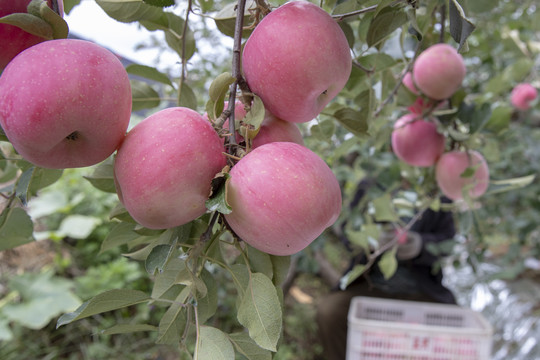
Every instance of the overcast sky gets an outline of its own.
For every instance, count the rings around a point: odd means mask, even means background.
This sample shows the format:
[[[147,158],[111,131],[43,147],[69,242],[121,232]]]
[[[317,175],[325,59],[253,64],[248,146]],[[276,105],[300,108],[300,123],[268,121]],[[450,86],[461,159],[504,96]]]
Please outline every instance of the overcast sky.
[[[162,32],[158,31],[152,33],[144,28],[140,28],[136,23],[121,23],[109,17],[99,6],[95,1],[89,1],[83,0],[79,5],[73,8],[69,15],[64,15],[70,29],[70,33],[86,39],[91,40],[114,51],[119,55],[136,61],[141,64],[152,65],[157,55],[157,51],[153,50],[143,50],[135,51],[135,47],[140,43],[147,42],[151,35],[163,38]],[[178,55],[172,52],[164,56],[170,56],[170,59],[162,59],[165,61],[178,61]]]

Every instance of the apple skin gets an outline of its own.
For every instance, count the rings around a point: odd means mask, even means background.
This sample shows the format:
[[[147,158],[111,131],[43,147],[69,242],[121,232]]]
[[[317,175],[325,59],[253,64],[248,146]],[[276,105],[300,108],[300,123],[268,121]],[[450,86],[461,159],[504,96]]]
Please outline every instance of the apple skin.
[[[5,24],[0,24],[0,39],[2,39],[2,45],[0,48],[0,72],[4,69],[9,62],[18,54],[24,50],[34,45],[47,40],[47,39],[28,33],[16,26]],[[0,17],[2,17],[14,13],[27,13],[27,7],[31,0],[0,0]],[[60,10],[60,12],[63,16],[63,1],[59,0],[58,3]],[[52,0],[48,0],[47,3],[52,9]]]
[[[421,167],[428,167],[433,166],[445,150],[445,137],[437,131],[437,127],[434,122],[421,119],[418,114],[410,113],[398,119],[394,125],[394,129],[391,136],[392,149],[398,158],[409,165]]]
[[[303,137],[298,126],[294,123],[288,122],[280,119],[267,111],[258,133],[252,142],[253,148],[256,148],[268,143],[275,142],[292,142],[303,146],[304,142]]]
[[[48,168],[67,168],[91,166],[106,159],[117,149],[125,135],[131,117],[131,89],[128,75],[119,59],[113,53],[102,47],[89,41],[69,39],[60,39],[43,42],[25,50],[10,62],[0,77],[0,123],[8,138],[19,154],[28,161],[38,166]]]
[[[530,103],[536,99],[538,95],[538,90],[531,85],[527,83],[522,83],[515,86],[511,93],[511,102],[514,107],[519,110],[524,111],[528,110],[531,106]]]
[[[420,95],[414,83],[414,80],[411,72],[407,72],[403,78],[402,82],[405,87],[411,92],[416,95]]]
[[[175,107],[162,110],[146,118],[130,130],[118,151],[114,166],[114,176],[119,198],[131,216],[140,224],[151,229],[166,229],[182,225],[194,220],[206,212],[205,202],[210,194],[212,179],[226,164],[222,139],[217,134],[210,123],[199,114],[191,109],[180,107]]]
[[[436,165],[436,180],[439,187],[445,196],[453,200],[459,200],[463,198],[463,190],[465,187],[470,188],[469,195],[472,199],[479,197],[485,193],[489,185],[489,167],[483,156],[478,151],[470,151],[468,152],[455,150],[442,155]],[[461,177],[461,174],[469,167],[477,169],[472,177]]]
[[[336,221],[340,213],[342,201],[340,187],[334,174],[324,161],[309,149],[296,143],[284,142],[275,142],[265,144],[253,150],[242,158],[230,171],[230,178],[227,184],[227,200],[233,211],[225,216],[226,221],[238,236],[248,244],[266,253],[281,256],[290,255],[301,251],[320,235],[325,229]]]
[[[434,100],[441,100],[449,98],[460,88],[466,73],[466,68],[462,57],[454,48],[447,44],[440,43],[431,46],[422,52],[417,58],[414,63],[413,70],[413,77],[417,88],[425,95]]]
[[[331,16],[319,7],[306,1],[295,1],[284,4],[263,18],[246,42],[243,53],[242,64],[245,77],[250,89],[261,98],[266,108],[277,117],[283,120],[298,123],[306,122],[315,118],[324,108],[344,87],[351,73],[352,59],[347,39],[339,26]]]

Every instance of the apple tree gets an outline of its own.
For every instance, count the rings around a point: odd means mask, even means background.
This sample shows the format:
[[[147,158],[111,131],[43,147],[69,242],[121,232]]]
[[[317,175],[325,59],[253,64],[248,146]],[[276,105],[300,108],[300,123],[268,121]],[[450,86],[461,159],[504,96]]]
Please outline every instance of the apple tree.
[[[514,46],[513,52],[485,48],[495,32],[478,32],[489,7],[495,14],[506,6],[514,6],[511,12],[528,11],[528,6],[487,1],[427,0],[293,2],[256,0],[246,1],[96,0],[106,14],[119,22],[132,23],[164,35],[164,45],[177,53],[179,63],[166,71],[135,64],[125,68],[110,51],[87,41],[66,38],[69,30],[61,16],[78,1],[0,1],[0,35],[8,40],[0,52],[0,95],[1,155],[0,251],[34,241],[34,222],[27,212],[27,202],[61,177],[64,168],[89,167],[88,179],[98,190],[118,195],[117,205],[107,219],[114,225],[102,243],[101,251],[122,247],[125,256],[143,264],[154,284],[151,294],[130,288],[110,290],[89,299],[74,311],[58,318],[57,326],[76,326],[78,320],[140,303],[164,309],[160,323],[122,323],[103,331],[110,334],[140,331],[156,334],[156,343],[176,345],[190,359],[270,359],[281,343],[283,314],[283,283],[289,271],[291,256],[309,256],[309,247],[322,246],[337,234],[347,235],[356,251],[366,253],[369,263],[355,268],[341,280],[344,286],[362,274],[381,255],[378,265],[386,276],[393,276],[399,233],[390,241],[379,247],[380,221],[391,222],[397,230],[411,227],[402,217],[418,217],[426,210],[447,206],[455,212],[474,250],[487,248],[481,240],[482,206],[495,194],[509,194],[534,182],[534,171],[504,173],[499,166],[502,140],[513,128],[513,122],[536,112],[538,102],[534,60],[540,48],[511,29],[498,35]],[[208,30],[199,25],[211,19],[222,36],[235,40],[227,66],[206,60],[212,67],[203,77],[196,61],[205,55],[198,43]],[[215,320],[220,310],[222,284],[216,281],[218,273],[236,288],[233,312],[237,323],[233,330],[220,328]],[[367,194],[365,212],[349,206],[360,179],[375,178],[382,186]],[[148,115],[138,123],[131,114],[144,109]],[[441,194],[455,201],[450,205],[440,203]],[[129,78],[127,73],[149,80],[144,83]],[[509,97],[513,86],[523,84]]]

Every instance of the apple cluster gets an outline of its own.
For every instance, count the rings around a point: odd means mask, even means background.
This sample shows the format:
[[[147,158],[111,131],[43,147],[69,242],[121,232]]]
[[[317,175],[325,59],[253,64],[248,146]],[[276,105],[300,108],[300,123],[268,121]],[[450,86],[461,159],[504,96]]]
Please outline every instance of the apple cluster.
[[[259,23],[245,45],[243,56],[243,71],[250,89],[263,100],[266,115],[244,155],[238,160],[226,153],[227,140],[214,121],[189,108],[173,107],[156,112],[128,130],[131,112],[131,88],[127,73],[118,58],[109,51],[91,42],[69,39],[42,41],[19,52],[8,64],[0,77],[0,125],[15,149],[23,158],[37,166],[48,168],[86,167],[99,163],[115,153],[114,179],[119,200],[134,220],[148,229],[164,229],[180,226],[196,219],[207,212],[206,202],[213,191],[213,180],[227,172],[226,199],[232,211],[223,217],[238,237],[259,250],[276,255],[290,255],[303,249],[336,221],[341,209],[341,190],[336,177],[326,163],[305,145],[298,124],[315,118],[344,86],[351,72],[352,60],[345,35],[329,14],[311,3],[300,1],[286,4],[273,11]],[[238,101],[235,105],[235,118],[241,122],[251,108]],[[235,133],[237,143],[242,144],[246,139]]]
[[[395,122],[391,137],[392,148],[397,157],[402,161],[412,166],[421,167],[435,167],[435,176],[438,186],[443,194],[453,200],[461,200],[466,193],[470,198],[476,198],[484,194],[489,184],[489,171],[488,166],[482,154],[477,151],[456,150],[446,151],[446,139],[443,132],[439,129],[436,117],[431,115],[433,111],[445,106],[451,96],[459,89],[466,74],[466,68],[462,57],[454,48],[447,44],[440,43],[432,46],[423,51],[414,62],[412,71],[405,74],[402,81],[403,85],[418,98],[408,108],[409,112],[401,117]]]

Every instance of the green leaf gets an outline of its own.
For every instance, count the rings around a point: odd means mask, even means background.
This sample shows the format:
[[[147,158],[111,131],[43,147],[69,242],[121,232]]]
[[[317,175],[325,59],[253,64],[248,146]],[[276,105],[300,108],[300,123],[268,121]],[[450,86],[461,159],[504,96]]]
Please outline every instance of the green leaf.
[[[176,279],[178,274],[186,269],[185,261],[179,258],[173,258],[168,261],[164,267],[162,272],[157,274],[154,281],[154,285],[152,291],[152,298],[156,299],[160,298],[175,285],[177,284]]]
[[[187,26],[185,35],[184,33],[184,25],[185,21],[181,17],[169,12],[165,14],[168,20],[168,28],[162,29],[165,34],[165,39],[170,48],[176,51],[181,58],[184,56],[187,61],[192,57],[196,50],[195,38],[193,33]]]
[[[162,7],[167,7],[175,5],[175,0],[142,0],[146,3],[153,6]]]
[[[178,105],[182,107],[186,107],[195,110],[197,110],[198,104],[197,99],[195,93],[191,87],[184,82],[181,85],[180,90],[178,94],[179,98],[178,99]]]
[[[244,117],[243,122],[250,125],[250,129],[253,132],[248,133],[249,138],[253,139],[258,132],[263,121],[264,121],[266,113],[265,107],[261,99],[256,95],[254,95],[252,104],[250,110],[246,114],[245,119]],[[240,133],[245,137],[245,132],[244,134]]]
[[[208,270],[204,269],[201,274],[201,279],[204,283],[207,290],[205,296],[197,298],[197,303],[196,310],[198,315],[199,323],[203,324],[215,314],[217,310],[218,304],[218,287],[214,278],[212,274]]]
[[[263,349],[256,344],[249,336],[246,332],[240,332],[236,333],[229,334],[229,338],[238,353],[244,356],[248,360],[272,360],[272,352],[268,350]]]
[[[387,251],[382,255],[380,260],[377,264],[381,272],[386,280],[392,277],[396,272],[398,263],[397,264],[396,254],[397,248],[395,245],[393,248]]]
[[[181,337],[187,325],[187,308],[184,303],[190,292],[190,288],[185,288],[178,296],[162,317],[159,324],[158,337],[156,341],[157,344],[176,345],[180,342]]]
[[[159,19],[163,16],[163,12],[161,8],[156,7],[146,4],[141,0],[96,0],[97,4],[112,18],[118,21],[126,23],[143,20],[154,20]]]
[[[0,215],[0,251],[6,250],[34,241],[33,234],[33,224],[32,220],[24,210],[20,208],[5,208]]]
[[[373,200],[373,204],[375,211],[375,220],[382,222],[393,222],[398,220],[398,217],[393,206],[391,196],[389,193],[379,197]]]
[[[96,296],[82,304],[78,309],[73,312],[62,315],[57,322],[57,328],[77,320],[98,314],[149,301],[151,298],[145,293],[137,290],[121,289],[116,289],[107,291]]]
[[[107,235],[104,241],[102,242],[100,250],[98,254],[102,254],[104,252],[117,247],[128,243],[132,241],[141,237],[141,236],[133,231],[136,225],[132,223],[122,222],[115,225],[112,229]]]
[[[159,93],[155,90],[147,83],[141,81],[135,80],[130,80],[132,91],[132,111],[137,111],[156,107],[160,105],[161,99]]]
[[[234,37],[235,24],[237,13],[237,3],[233,2],[226,5],[222,7],[220,11],[214,16],[214,20],[219,31],[226,35],[230,37]],[[254,0],[247,0],[245,8],[244,24],[248,24],[250,18],[250,14],[249,9],[254,8],[255,2]],[[247,26],[244,26],[242,33],[242,37],[248,37],[253,30],[251,29],[247,29]]]
[[[42,273],[26,273],[15,277],[10,280],[9,288],[20,293],[22,300],[20,303],[11,303],[2,308],[2,312],[9,320],[17,322],[31,329],[40,329],[46,326],[53,318],[66,311],[71,311],[78,307],[81,303],[80,299],[72,293],[71,288],[74,286],[72,282],[62,278],[53,276],[53,272],[44,272]]]
[[[291,260],[291,256],[282,256],[270,255],[270,259],[272,264],[273,270],[273,276],[272,280],[275,286],[278,287],[282,285],[286,278],[288,274],[290,266]]]
[[[3,341],[9,341],[13,340],[13,336],[14,337],[9,325],[10,321],[1,317],[0,318],[0,342]]]
[[[340,279],[340,288],[341,290],[345,290],[348,286],[349,285],[362,275],[366,270],[365,266],[363,265],[355,265],[353,268]]]
[[[167,244],[163,244],[157,246],[152,249],[145,261],[145,266],[146,270],[150,275],[154,275],[156,272],[162,272],[165,264],[171,255],[174,248],[172,245]]]
[[[246,249],[248,258],[250,265],[251,272],[257,273],[261,273],[265,275],[270,279],[274,278],[273,277],[273,265],[269,254],[265,253],[254,248],[248,245],[247,245]]]
[[[0,18],[0,23],[16,26],[29,33],[36,36],[41,37],[48,40],[52,40],[54,38],[52,26],[47,22],[37,16],[31,14],[25,13],[14,13],[7,15]]]
[[[522,188],[528,186],[534,182],[536,175],[532,175],[502,180],[490,180],[490,189],[487,194],[503,193],[502,192],[510,191]]]
[[[16,195],[26,207],[27,201],[41,189],[50,185],[57,181],[63,175],[63,170],[59,169],[48,169],[31,166],[30,168],[26,169],[20,177],[16,187]]]
[[[335,132],[335,123],[332,121],[325,120],[327,121],[321,121],[317,124],[313,125],[310,129],[311,135],[323,141],[327,141],[331,139]]]
[[[43,1],[40,1],[39,16],[49,24],[53,30],[53,39],[64,39],[68,37],[69,29],[68,25],[64,18],[57,13],[48,6],[47,2]]]
[[[248,329],[250,337],[261,347],[268,350],[276,351],[282,328],[282,310],[279,298],[275,287],[270,279],[263,274],[259,273],[251,274],[249,283],[238,309],[238,320],[242,325]]]
[[[366,40],[369,47],[371,47],[379,44],[397,29],[406,23],[408,19],[407,14],[400,9],[396,9],[388,7],[383,9],[380,13],[373,18],[369,27]]]
[[[59,228],[56,232],[59,236],[64,237],[69,237],[75,239],[86,239],[92,232],[97,226],[101,224],[102,220],[98,218],[90,216],[82,215],[76,215],[70,215],[64,218],[61,223]]]
[[[100,333],[104,335],[125,334],[129,333],[145,331],[157,331],[158,329],[157,327],[152,325],[146,324],[119,324],[105,330],[102,330]]]
[[[209,100],[206,107],[207,114],[210,119],[214,119],[218,117],[223,111],[224,101],[225,97],[229,90],[230,85],[234,83],[235,79],[230,73],[226,72],[219,75],[213,80],[210,86],[209,91]]]
[[[129,74],[141,77],[168,85],[174,87],[169,77],[165,74],[153,67],[143,65],[135,64],[131,64],[126,67],[126,70]]]
[[[216,177],[212,183],[213,184],[212,188],[215,189],[217,185],[217,193],[213,193],[209,199],[205,203],[208,210],[212,212],[217,211],[223,214],[230,214],[233,210],[226,200],[227,192],[227,186],[223,183],[219,184],[215,184],[214,181],[225,182],[231,177],[227,172],[223,177]]]
[[[349,108],[342,108],[335,112],[334,116],[339,123],[346,129],[352,133],[357,136],[367,136],[368,127],[367,116],[366,111],[359,111]]]
[[[467,39],[475,29],[475,25],[466,17],[462,7],[457,0],[449,0],[450,33],[452,37],[459,45],[458,51],[465,47]]]
[[[235,360],[235,354],[233,346],[227,335],[217,328],[206,326],[201,326],[197,345],[193,360],[204,360],[208,359],[217,360]]]
[[[87,180],[96,188],[102,191],[110,193],[116,193],[116,188],[114,178],[114,163],[112,157],[109,158],[95,167],[93,173],[88,176],[82,176]]]

